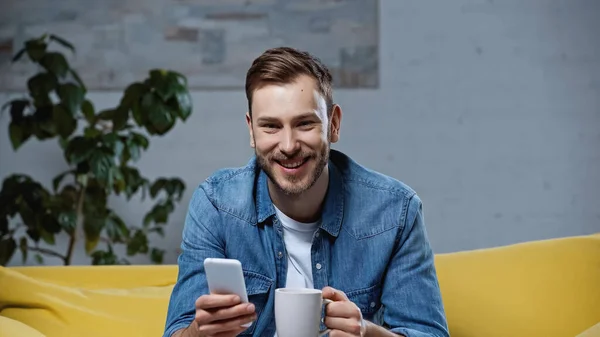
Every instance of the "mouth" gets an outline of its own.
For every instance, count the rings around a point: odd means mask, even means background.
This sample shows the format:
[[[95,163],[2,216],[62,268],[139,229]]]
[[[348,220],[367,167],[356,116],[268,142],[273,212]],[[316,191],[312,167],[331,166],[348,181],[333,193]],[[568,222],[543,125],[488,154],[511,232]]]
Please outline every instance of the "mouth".
[[[275,160],[275,162],[283,168],[289,170],[293,170],[298,169],[304,165],[309,159],[310,158],[299,158],[301,159],[283,160]]]

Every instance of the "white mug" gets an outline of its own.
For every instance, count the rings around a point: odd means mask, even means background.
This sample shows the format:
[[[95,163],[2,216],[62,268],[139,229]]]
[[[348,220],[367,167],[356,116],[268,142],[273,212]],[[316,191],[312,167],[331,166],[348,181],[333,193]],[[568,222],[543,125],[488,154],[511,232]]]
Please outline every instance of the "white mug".
[[[330,332],[329,328],[320,332],[321,313],[323,306],[333,302],[322,298],[322,291],[317,289],[301,288],[280,288],[275,290],[275,317],[277,337],[320,337]]]

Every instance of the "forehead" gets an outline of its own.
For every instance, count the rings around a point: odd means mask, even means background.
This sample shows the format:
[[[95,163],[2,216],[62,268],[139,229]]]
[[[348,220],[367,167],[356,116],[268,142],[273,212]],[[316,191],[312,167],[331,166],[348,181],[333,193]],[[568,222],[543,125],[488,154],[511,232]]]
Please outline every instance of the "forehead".
[[[301,75],[297,79],[290,83],[269,83],[255,90],[252,97],[252,114],[257,118],[261,117],[278,118],[292,117],[310,112],[313,112],[320,117],[326,113],[326,105],[324,97],[319,93],[317,83],[313,78],[305,75]]]

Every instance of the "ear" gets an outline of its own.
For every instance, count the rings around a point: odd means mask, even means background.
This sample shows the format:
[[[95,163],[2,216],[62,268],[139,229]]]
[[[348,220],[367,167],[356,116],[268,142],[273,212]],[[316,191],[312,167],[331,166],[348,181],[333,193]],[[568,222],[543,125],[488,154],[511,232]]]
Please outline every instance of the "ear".
[[[248,127],[250,139],[250,146],[253,148],[255,148],[255,144],[254,139],[252,125],[252,119],[248,111],[246,114],[246,122]]]
[[[340,129],[341,125],[342,111],[340,106],[336,104],[334,104],[332,110],[330,126],[330,142],[335,143],[339,140],[340,136]]]

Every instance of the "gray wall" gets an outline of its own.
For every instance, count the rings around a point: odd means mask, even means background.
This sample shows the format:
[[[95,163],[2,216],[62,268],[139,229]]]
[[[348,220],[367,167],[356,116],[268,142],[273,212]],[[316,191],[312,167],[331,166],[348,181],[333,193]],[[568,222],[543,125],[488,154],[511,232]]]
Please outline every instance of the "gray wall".
[[[418,191],[424,201],[426,223],[434,251],[440,253],[503,245],[532,240],[600,232],[600,42],[597,34],[600,30],[600,1],[511,0],[499,1],[414,1],[382,0],[380,8],[381,57],[381,81],[379,90],[337,90],[335,99],[343,108],[342,137],[336,148],[345,151],[361,163],[404,181]],[[212,172],[220,167],[243,165],[251,153],[244,119],[246,102],[241,91],[194,92],[195,111],[190,120],[165,137],[152,140],[151,147],[139,164],[146,176],[179,175],[189,184],[183,204],[177,209],[163,244],[168,250],[165,262],[175,262],[185,211],[193,188]],[[12,172],[25,172],[48,184],[53,176],[65,167],[55,142],[30,142],[16,154],[11,149],[5,131],[0,138],[0,179]],[[149,206],[113,200],[113,204],[128,221],[139,221]],[[93,92],[90,97],[98,107],[114,107],[122,93]],[[7,130],[8,116],[0,118],[0,129]],[[87,263],[80,250],[75,263]],[[11,264],[22,263],[18,255]],[[0,103],[9,97],[0,93]]]

